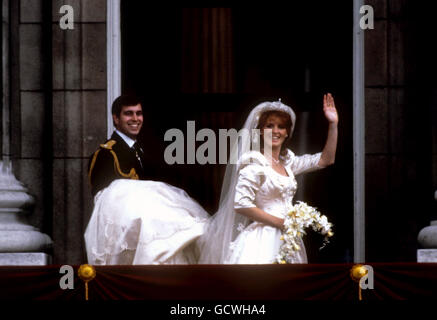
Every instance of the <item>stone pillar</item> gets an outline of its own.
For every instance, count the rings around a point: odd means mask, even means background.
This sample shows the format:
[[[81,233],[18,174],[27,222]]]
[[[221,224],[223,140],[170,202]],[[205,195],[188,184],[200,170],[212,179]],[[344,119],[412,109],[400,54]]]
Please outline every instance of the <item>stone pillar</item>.
[[[429,156],[432,148],[429,133],[431,121],[427,122],[429,107],[425,97],[429,90],[417,91],[416,85],[420,80],[427,63],[420,45],[424,45],[419,35],[430,30],[421,28],[418,23],[423,11],[415,1],[370,0],[365,3],[374,7],[374,28],[365,31],[365,97],[366,101],[365,116],[365,145],[366,213],[366,246],[371,249],[366,251],[367,261],[415,261],[417,253],[417,235],[421,227],[420,221],[424,216],[412,214],[417,209],[417,203],[423,204],[427,209],[430,202],[431,163]],[[420,113],[415,109],[418,105],[423,106]],[[388,225],[394,232],[387,232]]]
[[[52,116],[53,136],[53,166],[52,171],[53,183],[53,210],[52,214],[53,226],[53,256],[55,264],[79,264],[86,261],[83,236],[93,205],[87,174],[88,160],[90,156],[107,137],[106,89],[107,85],[106,60],[107,55],[106,0],[79,0],[75,1],[61,0],[52,0],[52,59],[53,85],[52,96],[53,112]],[[62,30],[59,25],[60,16],[59,10],[63,4],[70,4],[74,11],[74,29]]]
[[[51,258],[46,252],[51,248],[52,242],[49,236],[42,233],[36,228],[27,223],[27,216],[34,204],[34,198],[27,193],[27,189],[18,181],[12,173],[12,167],[9,161],[4,162],[0,160],[0,265],[46,265],[51,262]]]
[[[425,249],[417,249],[417,262],[426,262],[431,263],[429,262],[437,263],[437,220],[433,220],[430,224],[431,225],[424,228],[419,232],[418,239],[419,244]],[[434,195],[436,202],[437,200],[437,190]]]
[[[0,117],[1,121],[0,126],[0,131],[2,134],[2,139],[0,140],[1,150],[1,154],[2,158],[9,158],[10,154],[10,127],[9,104],[9,35],[9,4],[7,0],[2,0],[2,108],[0,111]]]
[[[365,136],[365,88],[365,51],[364,46],[365,42],[364,33],[359,24],[361,17],[359,13],[360,9],[364,2],[363,0],[354,0],[353,31],[353,151],[354,171],[353,175],[354,201],[354,263],[365,262]]]
[[[43,145],[39,139],[43,126],[38,121],[43,112],[44,108],[40,84],[42,79],[40,50],[42,46],[40,42],[41,36],[41,1],[14,1],[2,0],[2,88],[1,133],[0,190],[0,265],[44,265],[50,263],[50,257],[46,252],[51,248],[51,238],[28,223],[40,225],[43,219],[41,200],[41,194],[43,189],[33,182],[40,180],[41,166],[37,147]],[[33,189],[38,201],[28,194],[27,189],[17,180],[12,172],[12,159],[18,173]],[[38,213],[29,216],[31,210]]]

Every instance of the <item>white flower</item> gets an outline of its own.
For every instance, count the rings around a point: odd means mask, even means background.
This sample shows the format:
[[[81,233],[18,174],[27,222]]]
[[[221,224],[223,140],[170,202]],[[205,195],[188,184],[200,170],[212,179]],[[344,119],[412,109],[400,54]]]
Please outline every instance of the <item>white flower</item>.
[[[324,243],[320,249],[324,248],[329,241],[328,238],[333,235],[332,228],[332,224],[330,223],[325,215],[321,215],[315,208],[310,206],[303,202],[298,201],[291,209],[285,218],[284,223],[285,229],[281,237],[281,241],[283,241],[276,259],[276,262],[282,264],[287,263],[291,263],[296,260],[294,258],[301,249],[297,241],[305,234],[305,229],[309,227],[325,236]]]

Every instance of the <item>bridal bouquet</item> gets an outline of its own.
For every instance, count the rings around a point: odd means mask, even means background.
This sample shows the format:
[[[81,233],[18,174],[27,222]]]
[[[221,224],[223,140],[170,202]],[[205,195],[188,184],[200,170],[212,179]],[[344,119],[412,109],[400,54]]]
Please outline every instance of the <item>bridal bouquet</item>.
[[[332,228],[332,224],[330,223],[325,215],[321,215],[315,208],[310,206],[303,202],[298,201],[287,215],[284,222],[285,230],[280,239],[284,241],[280,248],[279,254],[277,256],[277,263],[282,264],[291,263],[295,261],[294,257],[301,249],[298,243],[299,238],[306,234],[305,229],[311,226],[313,230],[320,233],[325,236],[324,243],[320,249],[324,248],[329,241],[329,237],[333,236]]]

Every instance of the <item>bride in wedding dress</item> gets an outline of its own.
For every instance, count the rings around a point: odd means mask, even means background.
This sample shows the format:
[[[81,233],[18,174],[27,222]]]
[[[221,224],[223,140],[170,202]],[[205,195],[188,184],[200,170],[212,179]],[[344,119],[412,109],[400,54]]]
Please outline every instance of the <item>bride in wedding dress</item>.
[[[333,98],[330,93],[324,96],[323,106],[324,114],[329,123],[327,140],[323,152],[312,155],[297,156],[290,150],[285,147],[285,141],[291,137],[296,119],[295,113],[290,107],[280,102],[264,102],[255,107],[249,115],[243,128],[251,133],[241,140],[241,144],[235,144],[230,156],[238,154],[238,163],[228,164],[223,183],[219,209],[198,242],[202,252],[198,263],[215,264],[269,264],[275,262],[282,241],[280,238],[283,230],[284,218],[293,205],[292,201],[297,189],[296,175],[322,168],[334,163],[337,141],[337,129],[338,117]],[[300,243],[301,250],[292,263],[308,263],[304,246]],[[259,134],[251,134],[258,129]],[[254,150],[258,143],[258,151]]]

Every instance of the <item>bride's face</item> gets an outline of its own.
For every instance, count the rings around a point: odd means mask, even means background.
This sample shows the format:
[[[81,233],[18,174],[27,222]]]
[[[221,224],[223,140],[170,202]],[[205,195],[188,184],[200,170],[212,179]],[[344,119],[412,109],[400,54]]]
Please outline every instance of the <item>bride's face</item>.
[[[264,140],[264,144],[270,146],[274,149],[280,148],[286,139],[288,135],[287,136],[287,131],[285,121],[279,117],[275,115],[270,115],[267,119],[265,124],[262,129],[262,133]]]

